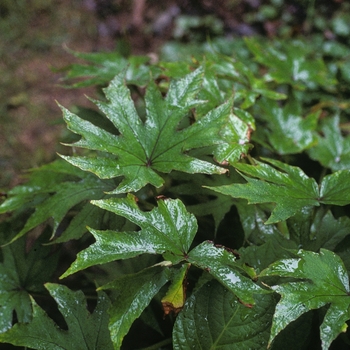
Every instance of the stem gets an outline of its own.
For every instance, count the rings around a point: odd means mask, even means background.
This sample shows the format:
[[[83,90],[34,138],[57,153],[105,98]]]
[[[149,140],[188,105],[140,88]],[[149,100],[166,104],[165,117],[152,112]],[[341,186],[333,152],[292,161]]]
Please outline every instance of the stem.
[[[157,350],[161,347],[165,345],[171,344],[172,343],[172,339],[171,338],[167,338],[169,339],[166,339],[150,346],[146,348],[140,349],[141,350]]]

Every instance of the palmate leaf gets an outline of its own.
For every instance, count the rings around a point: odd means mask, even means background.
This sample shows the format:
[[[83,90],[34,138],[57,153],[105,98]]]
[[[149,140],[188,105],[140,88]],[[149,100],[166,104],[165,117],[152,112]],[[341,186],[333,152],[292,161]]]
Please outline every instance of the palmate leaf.
[[[23,346],[35,349],[48,350],[71,349],[101,349],[112,350],[113,346],[108,328],[108,314],[107,310],[110,305],[110,301],[104,293],[100,292],[94,312],[91,314],[87,311],[85,296],[81,291],[74,292],[62,285],[47,283],[46,287],[57,303],[58,308],[64,317],[69,330],[61,329],[32,298],[33,318],[30,323],[18,323],[5,333],[0,334],[0,342],[9,343],[18,346]]]
[[[350,175],[350,170],[344,170],[325,176],[319,186],[313,178],[309,178],[300,168],[286,164],[276,160],[261,158],[274,166],[257,161],[255,165],[251,165],[238,163],[234,166],[242,175],[247,182],[246,184],[234,184],[216,187],[208,187],[215,191],[237,198],[244,198],[248,200],[248,204],[269,203],[275,203],[276,205],[265,224],[274,223],[285,220],[294,215],[305,207],[312,206],[318,206],[322,203],[343,206],[350,203],[350,185],[348,180]]]
[[[53,220],[52,239],[60,224],[71,208],[78,204],[88,200],[106,197],[105,192],[113,189],[114,183],[110,180],[102,180],[92,174],[87,173],[73,166],[66,162],[59,160],[33,170],[30,174],[28,182],[23,185],[18,186],[8,192],[8,198],[0,205],[0,213],[3,213],[25,208],[35,208],[33,214],[29,217],[24,226],[12,239],[12,242],[19,238],[35,227],[49,219]],[[66,236],[65,232],[60,233],[59,241],[64,242],[74,238],[78,240],[86,231],[86,225],[95,223],[100,221],[101,217],[95,210],[90,207],[79,212],[72,221],[72,228],[68,224]]]
[[[132,84],[140,86],[146,85],[150,78],[150,72],[155,77],[161,72],[158,67],[146,64],[151,60],[148,56],[131,56],[127,59],[117,52],[82,53],[69,50],[69,52],[76,57],[90,63],[88,64],[73,64],[62,69],[66,72],[65,80],[70,82],[77,81],[70,86],[76,88],[84,87],[88,86],[105,85],[118,73],[119,73],[126,68],[126,79],[128,84]]]
[[[309,156],[313,159],[320,162],[322,165],[335,171],[343,169],[350,169],[350,136],[343,137],[339,126],[339,116],[334,116],[334,117],[325,119],[321,129],[323,136],[318,135],[318,144],[308,150]]]
[[[99,231],[90,229],[97,242],[78,254],[77,259],[62,277],[65,277],[80,270],[96,264],[102,264],[116,260],[134,257],[144,253],[153,254],[165,254],[166,259],[175,263],[182,260],[189,250],[190,246],[197,231],[197,222],[193,214],[189,214],[180,200],[158,200],[158,207],[149,212],[144,212],[139,209],[137,205],[136,198],[130,193],[126,199],[116,198],[106,200],[94,201],[93,203],[102,208],[113,212],[126,218],[141,227],[141,231],[132,232]]]
[[[281,155],[299,153],[306,149],[311,147],[316,144],[317,141],[315,133],[319,112],[309,114],[304,118],[301,117],[301,104],[296,100],[291,98],[283,108],[279,107],[275,101],[265,99],[260,101],[258,105],[261,110],[260,116],[267,124],[266,130],[265,128],[258,129],[257,140],[259,143],[259,132],[261,132],[264,143],[268,143],[277,153]]]
[[[14,311],[19,322],[29,322],[32,318],[32,306],[30,300],[30,294],[41,292],[43,288],[43,284],[47,282],[57,267],[58,254],[52,254],[51,247],[45,247],[41,245],[41,241],[37,241],[28,253],[26,251],[26,240],[22,238],[11,244],[2,248],[3,261],[0,265],[0,326],[0,333],[4,332],[12,326]]]
[[[322,59],[319,57],[315,57],[315,51],[312,46],[297,40],[285,42],[276,42],[272,45],[268,43],[261,43],[261,40],[253,37],[249,38],[245,38],[245,42],[249,49],[253,54],[258,62],[270,68],[269,72],[265,76],[265,80],[274,80],[278,83],[287,83],[298,89],[313,88],[317,86],[322,86],[330,89],[335,85],[336,81]]]
[[[168,282],[171,274],[169,268],[161,266],[154,266],[134,274],[126,275],[100,288],[101,289],[112,289],[116,294],[116,296],[109,311],[110,318],[109,325],[111,336],[115,349],[119,349],[121,347],[124,336],[127,334],[132,324],[141,314],[148,305],[154,296],[159,292],[160,288]]]
[[[205,270],[219,281],[239,298],[242,303],[249,305],[254,303],[254,294],[264,294],[269,292],[261,288],[249,278],[242,275],[243,270],[241,266],[235,261],[236,259],[232,251],[223,247],[214,246],[212,242],[203,242],[190,251],[188,255],[187,261],[200,268]]]
[[[86,249],[77,254],[77,258],[70,267],[60,278],[66,277],[78,271],[94,265],[107,263],[115,260],[132,258],[142,254],[162,254],[165,260],[162,264],[166,266],[171,266],[181,262],[188,262],[207,271],[235,294],[244,303],[249,304],[254,303],[253,294],[266,293],[270,292],[256,285],[250,278],[243,276],[245,271],[236,261],[233,253],[221,246],[218,247],[209,242],[204,242],[190,251],[191,244],[197,231],[197,222],[193,214],[188,213],[182,201],[166,199],[158,201],[158,207],[149,212],[143,212],[138,207],[134,196],[130,194],[125,199],[117,198],[95,201],[93,203],[124,217],[138,225],[142,230],[133,232],[100,231],[89,229],[97,241]]]
[[[304,250],[299,250],[296,254],[300,257],[297,259],[284,259],[276,262],[271,265],[260,274],[260,277],[267,276],[275,276],[296,278],[302,280],[295,282],[290,282],[270,287],[281,295],[281,299],[277,305],[274,315],[269,343],[290,323],[309,310],[316,309],[329,305],[320,328],[322,347],[323,350],[328,349],[331,343],[341,332],[345,332],[347,326],[346,321],[350,320],[350,292],[348,275],[343,263],[337,255],[330,251],[321,248],[320,254]]]
[[[193,294],[187,301],[183,310],[178,316],[176,320],[173,332],[173,348],[176,350],[199,349],[216,349],[229,350],[237,348],[244,350],[247,349],[265,350],[267,346],[275,302],[272,295],[257,295],[255,298],[256,303],[252,308],[248,308],[237,301],[231,293],[216,281],[212,280],[204,285]]]
[[[113,193],[120,193],[136,191],[140,189],[148,183],[156,187],[160,187],[164,181],[158,172],[168,173],[174,170],[190,173],[221,174],[228,170],[191,156],[185,153],[190,150],[206,146],[213,146],[222,142],[219,133],[231,111],[232,101],[227,102],[212,110],[193,124],[178,131],[179,124],[187,115],[190,109],[196,106],[199,102],[194,99],[200,88],[203,76],[203,68],[198,69],[179,80],[171,82],[165,99],[152,81],[148,86],[145,98],[147,119],[143,124],[137,113],[129,91],[124,82],[124,73],[117,75],[105,91],[108,102],[95,102],[100,109],[115,126],[121,134],[116,136],[80,118],[67,110],[63,109],[64,117],[70,130],[82,136],[81,140],[72,145],[110,153],[109,157],[62,157],[72,164],[86,171],[90,171],[102,178],[111,178],[123,176],[123,180]]]

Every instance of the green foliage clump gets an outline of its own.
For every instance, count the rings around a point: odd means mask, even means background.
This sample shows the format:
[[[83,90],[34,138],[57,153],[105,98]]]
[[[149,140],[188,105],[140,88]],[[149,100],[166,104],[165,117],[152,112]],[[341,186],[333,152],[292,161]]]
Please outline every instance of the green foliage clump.
[[[270,41],[254,38],[230,41],[218,38],[207,44],[197,44],[189,61],[185,46],[178,50],[176,44],[168,44],[158,62],[152,64],[147,57],[135,56],[126,59],[115,53],[74,54],[90,64],[70,66],[67,75],[67,83],[77,87],[92,85],[103,87],[100,100],[93,100],[96,109],[75,114],[62,107],[64,119],[73,136],[72,154],[29,172],[27,182],[8,191],[0,207],[0,213],[7,213],[0,225],[2,249],[0,288],[0,342],[40,349],[232,349],[280,349],[286,346],[292,349],[330,348],[348,343],[347,323],[350,319],[349,259],[350,197],[348,136],[349,112],[346,62],[328,47],[333,42]]]

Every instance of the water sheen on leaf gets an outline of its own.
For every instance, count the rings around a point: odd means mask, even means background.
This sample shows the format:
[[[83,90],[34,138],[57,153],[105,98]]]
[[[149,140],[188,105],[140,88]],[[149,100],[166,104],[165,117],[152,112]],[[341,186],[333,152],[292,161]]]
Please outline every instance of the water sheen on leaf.
[[[205,161],[191,156],[185,153],[190,150],[207,146],[213,146],[221,142],[219,134],[231,110],[232,101],[223,104],[212,110],[193,124],[183,129],[179,129],[179,124],[188,114],[191,108],[196,107],[200,102],[195,99],[200,89],[203,77],[203,68],[198,69],[179,80],[171,82],[165,99],[153,81],[149,83],[145,97],[146,111],[146,121],[142,122],[137,112],[129,91],[124,82],[124,73],[118,74],[104,91],[108,102],[95,102],[100,109],[119,131],[121,135],[114,135],[73,114],[67,110],[63,109],[64,118],[71,131],[82,136],[81,140],[72,145],[76,146],[106,152],[111,155],[107,157],[101,156],[97,158],[61,156],[72,164],[86,171],[90,171],[102,178],[111,178],[123,176],[123,180],[113,193],[120,193],[136,191],[140,189],[148,183],[158,188],[165,182],[158,172],[167,173],[176,170],[188,173],[222,174],[228,170]]]
[[[240,301],[248,305],[254,303],[254,294],[260,294],[268,293],[268,291],[263,289],[256,284],[249,278],[242,275],[243,270],[239,264],[237,264],[235,257],[232,252],[224,247],[215,247],[212,242],[204,242],[196,247],[188,254],[188,261],[198,267],[205,270],[218,280],[221,283],[238,297]]]
[[[248,200],[248,204],[275,203],[275,207],[272,211],[271,215],[265,224],[270,224],[285,220],[299,212],[305,207],[314,206],[318,206],[322,203],[343,206],[350,203],[350,185],[348,180],[350,175],[350,170],[342,170],[324,177],[319,187],[315,180],[308,177],[300,168],[288,165],[277,160],[261,158],[272,165],[256,161],[256,165],[252,165],[240,163],[235,164],[235,168],[239,171],[247,183],[243,184],[234,183],[229,185],[214,187],[207,187],[217,192],[231,196],[235,198],[244,198]]]
[[[270,287],[275,291],[281,295],[281,299],[277,305],[273,320],[270,339],[269,343],[290,323],[309,310],[316,309],[329,305],[320,328],[322,347],[323,350],[328,349],[331,343],[341,332],[345,331],[347,327],[346,323],[350,318],[350,292],[348,275],[343,263],[337,255],[330,251],[321,248],[320,253],[316,253],[304,250],[297,251],[298,259],[283,259],[276,262],[271,265],[260,274],[260,277],[267,276],[275,276],[296,278],[301,280],[294,282],[290,282]]]
[[[265,350],[268,342],[272,316],[275,303],[272,295],[257,295],[255,298],[255,304],[251,309],[239,303],[232,293],[217,282],[213,280],[204,285],[191,296],[187,301],[183,310],[178,316],[175,323],[173,334],[173,344],[174,350],[200,349],[206,349],[210,350],[219,349],[225,350],[238,349],[246,350],[250,349]]]
[[[122,216],[138,225],[142,229],[134,232],[101,231],[90,229],[90,232],[94,235],[96,242],[89,247],[78,254],[77,259],[65,273],[62,278],[93,265],[102,264],[116,260],[134,257],[144,253],[153,254],[163,254],[165,259],[176,263],[184,259],[189,249],[197,230],[197,222],[193,214],[188,213],[184,205],[181,201],[168,199],[158,201],[158,207],[149,212],[144,212],[140,210],[133,195],[129,194],[127,198],[114,198],[106,200],[93,201],[93,204]]]

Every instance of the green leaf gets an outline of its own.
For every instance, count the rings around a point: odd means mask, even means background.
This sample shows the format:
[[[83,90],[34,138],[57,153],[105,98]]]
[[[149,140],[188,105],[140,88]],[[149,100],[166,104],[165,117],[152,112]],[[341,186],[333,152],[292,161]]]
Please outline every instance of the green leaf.
[[[282,331],[287,325],[309,310],[316,309],[329,305],[320,328],[321,335],[322,349],[327,350],[331,343],[340,333],[345,331],[347,327],[346,321],[350,320],[350,302],[349,298],[350,292],[348,275],[340,258],[332,252],[321,248],[320,254],[300,249],[297,253],[300,259],[284,259],[274,263],[260,274],[260,277],[269,276],[292,277],[290,278],[302,279],[295,282],[290,282],[270,287],[275,291],[281,295],[281,299],[277,305],[273,320],[270,339],[269,343],[271,343],[278,333]]]
[[[124,337],[128,332],[132,324],[141,314],[148,305],[152,299],[159,291],[161,287],[167,283],[170,277],[170,269],[159,266],[155,266],[141,271],[135,274],[127,275],[120,278],[100,288],[101,289],[112,289],[117,293],[116,298],[109,311],[110,317],[109,327],[111,334],[111,336],[115,349],[120,349]]]
[[[114,78],[114,76],[124,70],[126,70],[126,80],[128,84],[133,84],[139,86],[143,86],[147,84],[150,78],[150,72],[155,78],[161,72],[158,67],[147,65],[150,60],[149,56],[131,56],[126,59],[116,52],[81,53],[70,50],[68,51],[79,59],[83,59],[90,64],[73,64],[65,68],[66,74],[65,80],[72,81],[80,80],[70,85],[74,88],[88,87],[87,86],[105,85]]]
[[[251,267],[255,269],[259,272],[266,268],[271,264],[277,260],[285,258],[290,258],[296,256],[289,249],[296,249],[297,247],[296,243],[292,241],[286,239],[279,235],[279,236],[270,238],[263,244],[258,246],[256,245],[251,245],[247,247],[239,249],[240,258],[239,261],[240,264],[246,264]]]
[[[12,242],[19,238],[35,227],[49,219],[53,219],[53,230],[51,238],[53,238],[59,225],[72,207],[80,203],[92,199],[99,199],[106,196],[105,192],[113,188],[111,180],[102,180],[92,174],[87,173],[61,160],[46,165],[32,171],[30,175],[29,180],[26,184],[16,187],[9,192],[8,199],[4,201],[0,207],[0,213],[12,211],[21,208],[32,207],[36,209],[26,222],[24,226],[15,236],[11,241]],[[73,238],[80,238],[86,231],[86,224],[95,222],[96,216],[92,214],[87,222],[82,222],[81,217],[86,215],[86,211],[78,213],[73,223],[75,227],[75,233],[69,232],[68,237],[61,233],[60,241],[63,242]]]
[[[331,169],[334,171],[345,169],[350,169],[350,136],[343,137],[339,126],[339,115],[324,120],[321,128],[322,136],[318,134],[318,144],[308,150],[309,156],[314,160],[319,161],[323,166]]]
[[[295,99],[289,99],[287,103],[283,108],[279,107],[277,103],[273,101],[264,99],[264,100],[259,101],[260,115],[267,124],[266,128],[258,129],[258,133],[261,132],[264,138],[264,142],[268,142],[277,153],[281,155],[299,153],[308,148],[312,147],[317,141],[314,131],[316,129],[319,113],[310,113],[304,118],[301,117],[301,103]]]
[[[3,257],[3,261],[0,265],[0,306],[1,310],[0,325],[0,332],[4,332],[12,326],[13,314],[15,311],[18,322],[29,322],[32,318],[32,308],[30,300],[30,294],[41,292],[43,288],[43,284],[48,281],[55,270],[57,263],[58,255],[51,252],[51,248],[41,246],[41,239],[35,243],[28,253],[26,250],[26,242],[23,238],[7,246],[1,248]]]
[[[108,328],[108,316],[107,309],[110,304],[108,297],[103,293],[99,293],[97,305],[93,313],[89,313],[86,306],[85,296],[81,291],[73,292],[63,285],[51,284],[47,283],[46,287],[57,303],[59,311],[62,313],[69,330],[64,330],[58,327],[54,322],[33,299],[31,299],[33,310],[33,320],[29,323],[18,323],[5,333],[0,334],[0,342],[4,342],[19,346],[29,347],[35,349],[49,350],[70,349],[101,349],[112,350],[113,348]]]
[[[255,304],[251,309],[238,302],[232,294],[220,284],[214,280],[204,285],[191,296],[187,301],[183,310],[178,316],[176,320],[173,332],[173,350],[201,349],[216,349],[229,350],[235,348],[244,349],[266,349],[269,336],[269,331],[275,303],[272,295],[257,295],[255,298]]]
[[[171,81],[167,95],[164,99],[154,82],[149,83],[145,99],[147,116],[146,123],[142,122],[137,113],[130,92],[124,83],[124,74],[119,74],[104,91],[109,102],[95,102],[98,106],[113,123],[121,134],[116,136],[88,122],[83,120],[63,108],[64,117],[69,129],[75,133],[82,135],[82,139],[73,145],[110,153],[108,157],[89,158],[85,157],[62,157],[72,164],[86,171],[90,171],[96,174],[101,178],[110,178],[124,176],[123,180],[114,193],[137,191],[149,183],[156,187],[160,187],[164,181],[157,172],[169,173],[172,169],[190,173],[222,174],[227,170],[210,163],[190,156],[184,152],[193,149],[220,143],[219,132],[232,108],[230,102],[224,104],[211,111],[191,126],[178,130],[179,124],[193,107],[200,103],[194,99],[201,86],[203,70],[200,68],[177,81]]]
[[[284,172],[279,171],[267,164],[256,161],[257,165],[237,164],[235,166],[239,171],[243,173],[242,176],[247,180],[246,184],[235,184],[217,187],[209,187],[213,190],[237,198],[244,198],[248,200],[248,204],[269,203],[277,203],[266,223],[266,224],[278,222],[286,219],[294,215],[304,207],[312,205],[319,206],[318,198],[319,196],[317,182],[312,178],[308,178],[301,169],[278,161],[269,159],[264,159]]]
[[[93,201],[93,204],[122,216],[133,222],[142,229],[136,232],[99,231],[90,229],[90,232],[94,235],[96,242],[89,247],[78,254],[77,259],[71,266],[62,276],[62,278],[93,265],[106,263],[114,260],[131,258],[143,253],[154,254],[164,254],[165,259],[175,263],[183,260],[189,250],[190,246],[197,231],[197,222],[193,214],[189,214],[181,201],[167,199],[158,201],[158,207],[149,212],[144,212],[139,209],[136,202],[136,197],[129,194],[127,198],[122,199],[112,198],[107,200]]]
[[[235,164],[235,167],[241,174],[247,182],[246,184],[240,184],[234,183],[229,185],[214,187],[207,187],[217,192],[231,196],[235,198],[244,198],[248,200],[248,204],[275,203],[276,205],[272,211],[271,215],[265,224],[270,224],[285,220],[299,212],[305,207],[312,206],[318,206],[322,203],[343,206],[350,203],[350,185],[348,179],[350,174],[350,170],[342,170],[324,177],[319,188],[315,180],[306,176],[306,175],[300,168],[288,165],[282,162],[270,159],[262,158],[262,159],[283,171],[280,171],[268,164],[256,161],[256,165],[251,165],[240,163]]]
[[[259,42],[259,38],[253,37],[245,38],[245,42],[249,49],[254,55],[256,60],[260,63],[270,68],[269,72],[265,75],[265,79],[270,80],[274,80],[278,83],[288,83],[297,89],[314,88],[318,86],[322,86],[328,88],[335,85],[336,81],[331,75],[321,57],[312,57],[315,53],[313,47],[305,42],[298,40],[280,42],[276,41],[272,44],[269,42]]]
[[[345,216],[335,219],[331,211],[322,208],[315,210],[304,210],[288,220],[287,222],[291,238],[298,246],[298,247],[316,252],[321,248],[323,248],[334,251],[338,244],[343,241],[344,238],[349,235],[350,219]]]
[[[206,270],[209,273],[239,298],[244,303],[249,305],[254,303],[254,294],[260,294],[267,293],[269,292],[261,288],[249,278],[242,275],[243,270],[239,264],[235,261],[235,257],[232,251],[223,247],[214,246],[212,242],[204,242],[192,249],[188,255],[187,261],[202,269]]]

